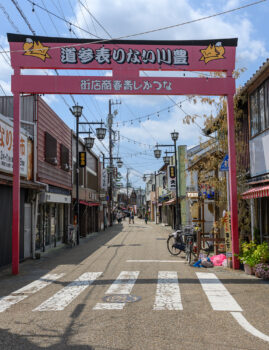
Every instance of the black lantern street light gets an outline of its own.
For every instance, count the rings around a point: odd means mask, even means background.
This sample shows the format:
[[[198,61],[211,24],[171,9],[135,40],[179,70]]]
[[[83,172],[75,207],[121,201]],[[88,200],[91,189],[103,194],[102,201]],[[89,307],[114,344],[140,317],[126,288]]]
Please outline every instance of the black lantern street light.
[[[162,145],[158,144],[156,145],[156,149],[154,150],[154,154],[156,158],[160,158],[161,154],[161,150],[158,149],[158,147],[173,147],[175,151],[171,152],[166,152],[166,155],[163,159],[165,164],[169,164],[170,160],[168,156],[167,155],[169,153],[173,153],[175,157],[175,164],[176,184],[176,221],[175,225],[177,230],[179,228],[180,220],[179,222],[180,216],[179,204],[178,199],[178,182],[177,163],[177,156],[176,143],[178,139],[179,135],[179,133],[175,131],[174,130],[171,134],[171,137],[174,142],[174,144],[172,145]],[[158,151],[160,152],[156,152],[157,150]],[[157,153],[157,157],[156,154],[156,153]]]
[[[164,163],[167,165],[169,165],[170,161],[170,156],[166,155],[169,153],[166,151],[166,154],[163,158]]]
[[[76,199],[75,210],[77,229],[76,243],[79,244],[80,231],[79,220],[79,134],[84,134],[88,133],[90,135],[84,139],[85,141],[85,147],[89,150],[93,147],[95,138],[91,136],[91,132],[79,131],[79,125],[101,125],[101,127],[96,129],[96,133],[97,137],[99,140],[103,140],[106,134],[106,128],[103,127],[104,122],[79,122],[79,118],[81,117],[83,107],[77,104],[72,107],[72,109],[70,108],[71,113],[76,117]]]

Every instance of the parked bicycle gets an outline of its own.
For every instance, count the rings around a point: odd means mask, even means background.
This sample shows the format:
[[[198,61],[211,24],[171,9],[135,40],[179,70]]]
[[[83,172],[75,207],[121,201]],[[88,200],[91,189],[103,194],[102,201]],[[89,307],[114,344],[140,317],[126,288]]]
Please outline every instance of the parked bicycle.
[[[181,252],[185,252],[185,257],[189,264],[193,261],[198,258],[198,250],[196,240],[198,228],[190,226],[185,226],[180,229],[170,234],[167,240],[167,246],[168,250],[172,255],[176,256],[180,254]],[[213,246],[211,246],[207,240],[204,244],[200,251],[207,256],[213,251]]]

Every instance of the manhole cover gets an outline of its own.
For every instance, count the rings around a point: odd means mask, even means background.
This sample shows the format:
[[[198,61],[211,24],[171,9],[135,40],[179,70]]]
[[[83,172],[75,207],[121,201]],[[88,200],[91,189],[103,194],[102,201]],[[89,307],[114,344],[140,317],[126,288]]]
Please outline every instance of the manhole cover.
[[[135,302],[141,300],[141,298],[142,297],[133,295],[117,294],[113,294],[115,295],[110,295],[103,297],[103,301],[111,303],[130,303]]]

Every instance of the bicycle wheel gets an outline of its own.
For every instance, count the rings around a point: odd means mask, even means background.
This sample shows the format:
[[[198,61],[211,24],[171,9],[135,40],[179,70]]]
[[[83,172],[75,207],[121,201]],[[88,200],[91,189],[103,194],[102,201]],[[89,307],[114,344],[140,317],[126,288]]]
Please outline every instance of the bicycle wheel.
[[[210,246],[208,242],[209,241],[205,241],[205,243],[206,247],[201,249],[206,255],[208,257],[211,252],[214,252],[214,246]]]
[[[175,255],[175,256],[180,254],[181,252],[182,251],[178,248],[174,246],[175,242],[175,240],[173,236],[170,236],[167,240],[167,244],[168,252],[169,250],[170,254]]]

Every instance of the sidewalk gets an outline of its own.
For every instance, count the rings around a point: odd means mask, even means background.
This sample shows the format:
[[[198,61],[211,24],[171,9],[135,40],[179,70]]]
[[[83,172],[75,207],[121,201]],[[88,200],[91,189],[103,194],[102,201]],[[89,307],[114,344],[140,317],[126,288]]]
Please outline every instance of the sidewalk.
[[[80,237],[80,241],[79,245],[72,248],[63,243],[55,247],[49,248],[44,252],[40,252],[40,259],[32,259],[30,258],[23,261],[19,264],[19,274],[14,276],[12,273],[12,264],[0,267],[0,282],[6,279],[19,279],[24,276],[25,277],[33,275],[40,275],[40,276],[54,268],[58,265],[67,263],[70,264],[75,264],[79,263],[90,254],[116,235],[119,231],[118,225],[113,225],[112,227],[108,227],[106,230],[92,233],[84,237]]]

